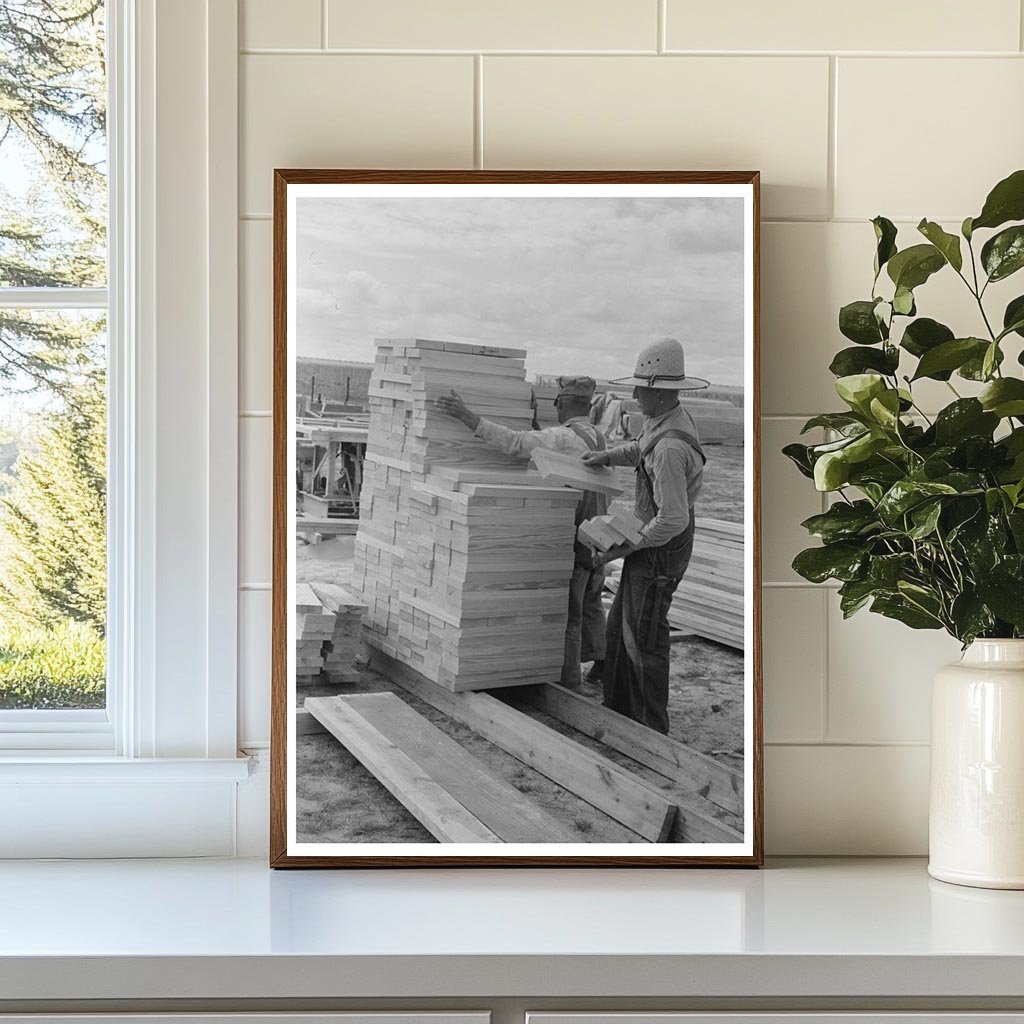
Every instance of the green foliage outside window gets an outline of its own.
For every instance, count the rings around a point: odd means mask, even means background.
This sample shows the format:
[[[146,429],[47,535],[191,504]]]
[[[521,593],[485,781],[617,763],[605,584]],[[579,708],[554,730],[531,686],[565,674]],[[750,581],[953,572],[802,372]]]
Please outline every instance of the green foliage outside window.
[[[0,707],[96,707],[105,702],[106,375],[102,317],[0,307]],[[103,0],[5,0],[0,5],[0,299],[4,288],[68,288],[101,286],[106,283],[106,65]]]

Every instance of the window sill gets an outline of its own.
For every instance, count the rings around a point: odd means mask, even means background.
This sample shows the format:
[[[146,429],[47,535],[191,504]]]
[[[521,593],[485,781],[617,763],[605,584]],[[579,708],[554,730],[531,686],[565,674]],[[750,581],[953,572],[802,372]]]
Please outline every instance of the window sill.
[[[17,753],[0,756],[0,783],[47,782],[180,782],[237,782],[246,780],[250,773],[250,759],[246,757],[228,758],[129,758],[106,755],[90,755],[76,751],[64,754]]]

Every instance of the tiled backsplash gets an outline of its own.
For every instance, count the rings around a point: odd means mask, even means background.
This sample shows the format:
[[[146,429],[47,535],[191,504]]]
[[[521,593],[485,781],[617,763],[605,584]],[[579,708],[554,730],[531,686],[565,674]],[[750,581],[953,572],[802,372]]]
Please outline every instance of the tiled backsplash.
[[[921,215],[954,223],[975,212],[990,184],[1024,163],[1024,67],[1019,0],[984,0],[971,4],[865,1],[853,7],[789,0],[769,5],[737,0],[557,0],[452,0],[442,6],[407,0],[242,0],[240,75],[241,214],[241,723],[242,746],[266,745],[269,693],[271,178],[274,166],[761,169],[763,185],[762,346],[766,803],[768,853],[923,853],[927,846],[928,688],[935,668],[958,655],[958,645],[943,634],[912,631],[873,615],[842,621],[833,591],[805,585],[788,566],[806,539],[798,521],[821,509],[821,499],[778,453],[810,413],[836,406],[827,365],[840,342],[834,323],[839,305],[869,293],[873,236],[866,219],[883,212],[911,236]],[[918,291],[921,312],[973,329],[977,312],[956,277],[941,273]],[[944,405],[944,393],[934,390],[925,404]]]

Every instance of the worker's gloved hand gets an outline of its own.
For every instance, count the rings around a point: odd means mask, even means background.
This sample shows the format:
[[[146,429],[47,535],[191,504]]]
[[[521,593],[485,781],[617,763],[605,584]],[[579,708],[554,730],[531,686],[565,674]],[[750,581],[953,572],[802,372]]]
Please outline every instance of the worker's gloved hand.
[[[448,415],[459,420],[474,431],[481,418],[469,409],[456,391],[452,390],[449,396],[442,396],[435,400],[435,404],[438,409]]]
[[[597,468],[609,465],[607,451],[594,451],[582,454],[582,461],[588,466]]]

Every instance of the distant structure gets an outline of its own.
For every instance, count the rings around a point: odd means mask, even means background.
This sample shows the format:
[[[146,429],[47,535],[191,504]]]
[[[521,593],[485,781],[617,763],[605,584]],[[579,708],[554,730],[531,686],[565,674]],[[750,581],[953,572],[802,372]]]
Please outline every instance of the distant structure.
[[[314,412],[328,403],[333,407],[350,407],[354,410],[365,410],[367,406],[369,381],[373,367],[371,363],[318,357],[298,357],[296,361],[296,398],[302,408]]]

